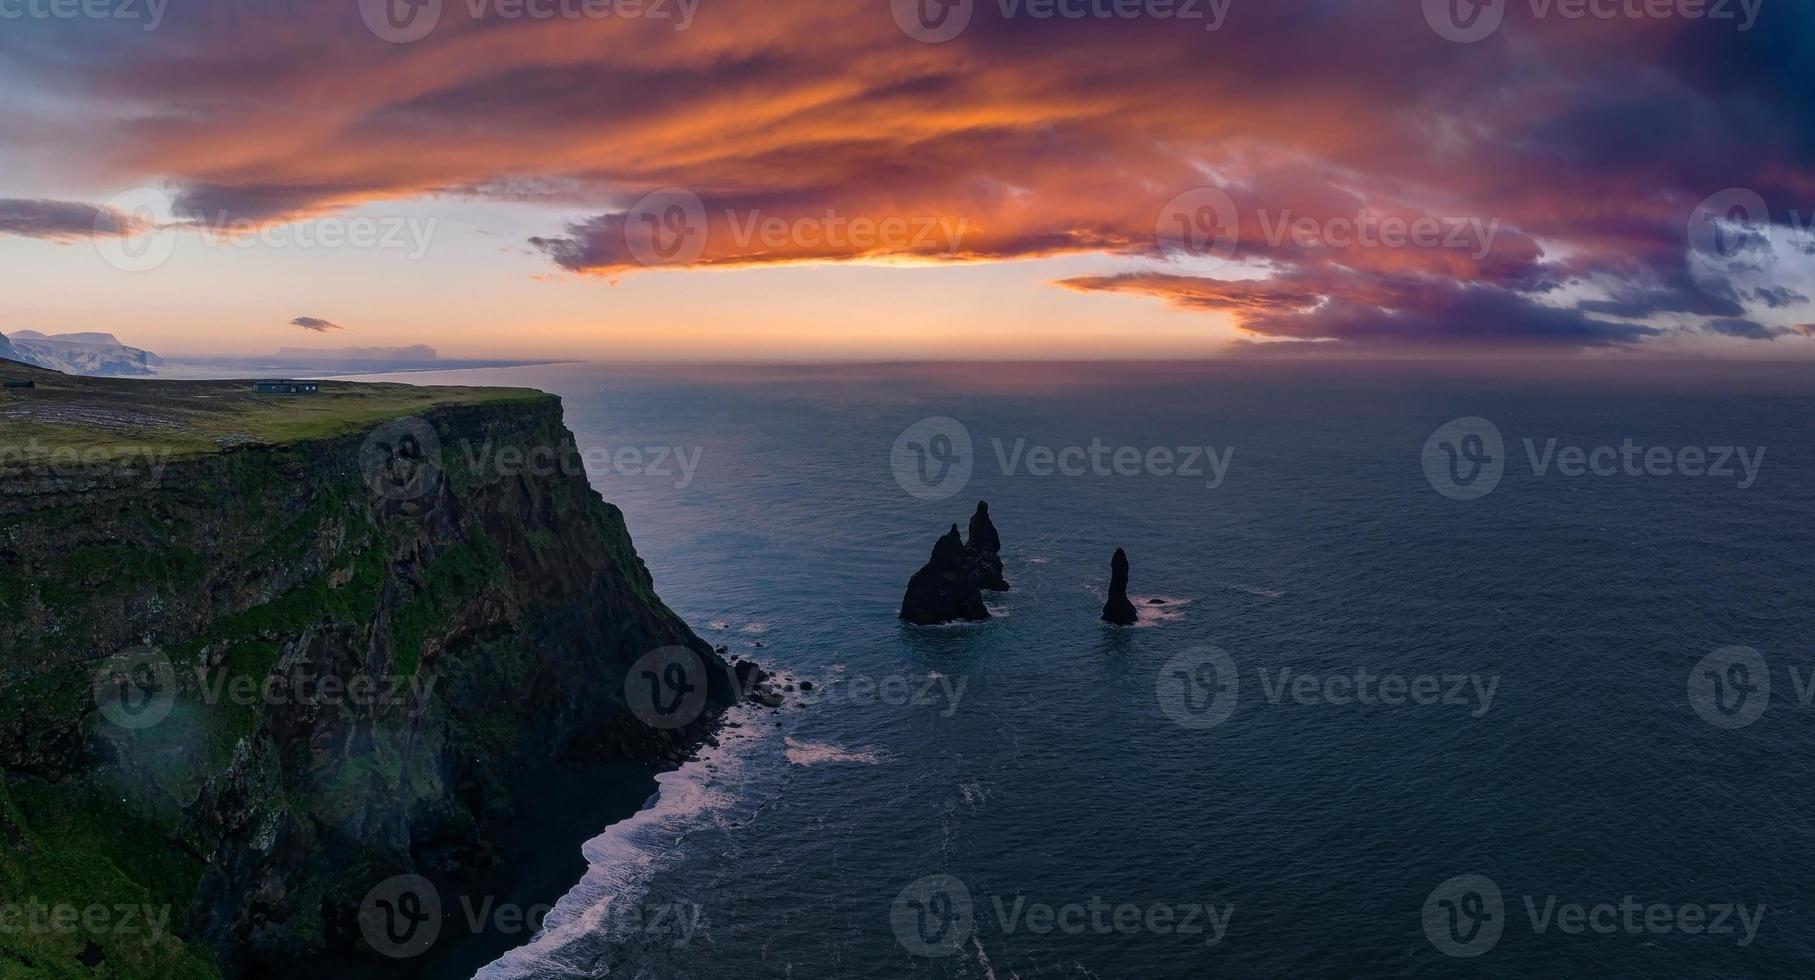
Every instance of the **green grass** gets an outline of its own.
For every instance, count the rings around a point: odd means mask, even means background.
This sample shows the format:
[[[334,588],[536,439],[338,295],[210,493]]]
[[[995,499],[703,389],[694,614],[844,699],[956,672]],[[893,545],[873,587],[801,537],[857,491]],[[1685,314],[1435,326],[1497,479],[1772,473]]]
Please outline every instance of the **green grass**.
[[[379,423],[441,407],[533,403],[552,400],[553,396],[527,389],[322,382],[320,394],[303,396],[256,395],[249,381],[147,381],[74,377],[45,373],[34,375],[38,388],[0,393],[0,419],[5,422],[0,440],[0,471],[23,464],[131,463],[150,467],[169,458],[216,452],[235,444],[282,444],[332,438],[368,429]]]
[[[0,776],[0,842],[15,832],[31,843],[24,848],[0,847],[0,892],[24,914],[26,905],[94,911],[96,918],[58,929],[48,917],[39,917],[39,928],[22,919],[0,933],[0,976],[10,980],[60,980],[64,978],[149,978],[153,980],[214,980],[219,977],[208,950],[187,944],[175,935],[200,878],[204,864],[159,829],[98,790],[79,784],[58,784]],[[76,956],[96,948],[106,960],[91,971]],[[129,915],[120,906],[134,906]]]

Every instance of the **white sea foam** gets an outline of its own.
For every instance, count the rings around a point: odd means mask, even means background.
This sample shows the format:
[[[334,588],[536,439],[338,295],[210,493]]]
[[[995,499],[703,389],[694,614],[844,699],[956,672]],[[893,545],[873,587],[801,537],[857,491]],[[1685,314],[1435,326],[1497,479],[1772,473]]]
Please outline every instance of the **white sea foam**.
[[[738,706],[727,717],[739,727],[722,729],[718,746],[705,748],[696,760],[656,777],[659,789],[639,813],[608,828],[581,847],[589,866],[583,878],[548,912],[541,929],[529,943],[507,953],[475,974],[475,980],[523,980],[551,975],[587,975],[597,953],[597,943],[612,907],[638,901],[653,874],[674,855],[691,832],[704,828],[728,828],[744,822],[779,791],[779,767],[772,751],[781,734],[746,706]]]
[[[875,750],[867,749],[850,750],[826,743],[799,741],[790,738],[785,741],[787,757],[790,763],[800,766],[809,766],[830,763],[846,763],[866,765],[877,765],[884,761],[883,756]]]
[[[1184,618],[1184,606],[1189,605],[1192,600],[1160,596],[1130,596],[1130,601],[1134,604],[1137,614],[1137,621],[1133,626],[1137,628],[1156,626],[1162,623],[1176,621]],[[1162,604],[1156,605],[1151,602],[1157,598]]]

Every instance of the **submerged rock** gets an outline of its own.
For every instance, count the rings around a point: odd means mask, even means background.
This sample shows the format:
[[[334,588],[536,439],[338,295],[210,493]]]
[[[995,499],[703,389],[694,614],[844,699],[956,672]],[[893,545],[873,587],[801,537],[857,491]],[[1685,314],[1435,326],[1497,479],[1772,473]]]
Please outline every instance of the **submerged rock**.
[[[917,625],[935,625],[958,621],[980,621],[989,619],[990,615],[983,602],[980,569],[974,552],[966,547],[955,523],[937,542],[927,563],[911,577],[898,618]]]
[[[1127,590],[1129,575],[1129,563],[1124,551],[1118,548],[1113,557],[1111,566],[1112,574],[1109,590],[1109,595],[1102,614],[1102,620],[1117,625],[1126,626],[1133,625],[1139,618],[1134,606],[1127,596]]]
[[[980,502],[969,523],[969,539],[966,546],[978,568],[980,588],[991,591],[1009,591],[1010,587],[1005,578],[1003,564],[999,554],[1001,547],[1000,537],[989,516],[988,502]]]

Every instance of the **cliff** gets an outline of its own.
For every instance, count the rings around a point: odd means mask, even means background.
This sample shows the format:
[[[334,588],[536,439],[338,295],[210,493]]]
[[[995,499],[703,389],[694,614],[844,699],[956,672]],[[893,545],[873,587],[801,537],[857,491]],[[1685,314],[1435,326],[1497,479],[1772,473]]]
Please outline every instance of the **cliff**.
[[[706,737],[736,687],[723,661],[662,603],[617,511],[588,485],[554,397],[518,391],[329,385],[323,396],[274,405],[244,396],[242,385],[65,380],[0,400],[0,900],[53,906],[168,909],[170,930],[0,929],[0,976],[204,977],[258,975],[269,963],[360,944],[356,909],[370,887],[393,875],[457,876],[493,862],[487,834],[514,814],[513,779],[553,759],[678,761]],[[691,664],[703,696],[686,716],[645,723],[650,707],[636,703],[633,663],[656,650]],[[405,403],[417,421],[383,425]]]

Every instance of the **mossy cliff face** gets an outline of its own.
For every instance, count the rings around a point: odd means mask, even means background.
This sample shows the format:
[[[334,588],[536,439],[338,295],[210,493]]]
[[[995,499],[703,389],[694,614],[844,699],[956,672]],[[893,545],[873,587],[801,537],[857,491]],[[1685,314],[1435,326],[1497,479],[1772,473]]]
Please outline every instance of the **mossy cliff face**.
[[[616,509],[599,498],[577,465],[556,399],[432,409],[416,420],[334,438],[171,458],[113,458],[106,464],[0,473],[0,977],[254,975],[269,963],[361,943],[355,911],[372,885],[398,874],[455,875],[491,864],[487,830],[512,815],[512,777],[554,759],[681,759],[735,696],[727,668],[660,600]],[[652,724],[630,680],[640,659],[663,648],[691,663],[706,704],[687,725]],[[104,928],[61,929],[37,907],[114,908]],[[121,928],[126,904],[169,910],[167,927]]]

